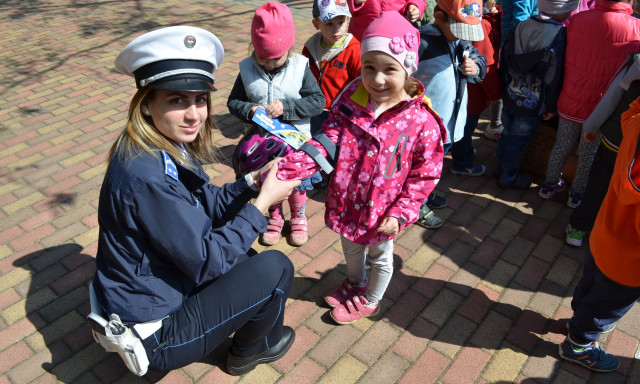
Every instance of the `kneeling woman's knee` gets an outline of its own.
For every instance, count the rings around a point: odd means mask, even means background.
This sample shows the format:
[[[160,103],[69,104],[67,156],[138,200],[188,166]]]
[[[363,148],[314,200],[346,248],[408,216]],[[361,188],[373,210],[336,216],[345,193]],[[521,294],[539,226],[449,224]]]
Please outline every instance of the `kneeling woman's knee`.
[[[288,257],[281,252],[276,250],[268,250],[252,257],[259,259],[258,265],[259,263],[260,272],[266,276],[281,276],[276,286],[281,289],[286,287],[286,291],[288,291],[292,281],[294,272],[294,268],[292,263],[288,258]]]

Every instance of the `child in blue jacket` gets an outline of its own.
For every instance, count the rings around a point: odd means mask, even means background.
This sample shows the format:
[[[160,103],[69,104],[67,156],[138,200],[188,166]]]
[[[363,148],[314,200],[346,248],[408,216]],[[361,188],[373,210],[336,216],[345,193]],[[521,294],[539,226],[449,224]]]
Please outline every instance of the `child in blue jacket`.
[[[474,152],[471,142],[471,132],[465,132],[467,113],[467,82],[480,83],[486,75],[486,60],[470,42],[484,40],[484,32],[481,24],[482,2],[470,0],[440,0],[434,10],[434,23],[421,26],[419,30],[421,39],[419,54],[419,66],[414,76],[425,85],[425,93],[432,101],[434,110],[438,113],[447,129],[445,152],[452,147],[453,164],[450,172],[458,175],[479,176],[485,172],[485,167],[473,161]],[[434,214],[431,208],[442,208],[446,206],[446,199],[432,193],[421,209],[420,217],[416,224],[429,229],[436,229],[442,227],[442,220]]]

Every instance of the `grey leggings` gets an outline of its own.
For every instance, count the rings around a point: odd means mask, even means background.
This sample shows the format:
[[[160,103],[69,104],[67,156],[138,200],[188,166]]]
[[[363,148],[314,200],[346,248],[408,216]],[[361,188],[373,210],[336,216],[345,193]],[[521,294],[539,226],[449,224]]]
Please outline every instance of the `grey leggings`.
[[[368,287],[365,297],[369,303],[377,303],[381,300],[388,286],[392,276],[393,270],[393,240],[387,240],[368,247],[368,252],[365,254],[366,247],[345,238],[341,236],[341,241],[347,267],[347,271],[349,280],[354,283],[363,282],[366,278],[365,261],[368,259],[372,266]]]
[[[600,142],[599,138],[590,143],[582,137],[582,125],[578,123],[568,121],[563,119],[559,119],[558,130],[555,143],[549,157],[546,174],[545,183],[551,184],[555,184],[559,182],[563,168],[575,144],[579,141],[578,151],[577,149],[578,163],[575,176],[572,185],[572,190],[576,193],[585,193],[589,172]]]

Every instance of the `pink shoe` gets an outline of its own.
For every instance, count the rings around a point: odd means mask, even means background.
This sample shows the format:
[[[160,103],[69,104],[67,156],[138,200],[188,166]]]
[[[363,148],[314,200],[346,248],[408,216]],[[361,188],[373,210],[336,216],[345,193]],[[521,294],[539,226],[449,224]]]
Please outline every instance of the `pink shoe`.
[[[307,220],[305,216],[290,219],[290,225],[291,229],[290,240],[291,244],[295,246],[300,246],[304,244],[308,241],[308,231]]]
[[[337,307],[345,303],[350,299],[356,296],[364,295],[366,293],[368,282],[362,287],[353,286],[347,277],[345,278],[341,286],[335,289],[325,296],[325,300],[327,304],[333,308]]]
[[[268,231],[262,234],[262,243],[266,245],[273,245],[277,243],[280,239],[281,235],[281,231],[284,224],[284,219],[279,219],[269,218],[268,223],[267,230]]]
[[[378,315],[380,309],[380,305],[372,306],[367,305],[367,301],[364,296],[360,295],[361,296],[355,296],[343,304],[332,309],[330,313],[331,317],[339,324],[349,324],[359,319]]]

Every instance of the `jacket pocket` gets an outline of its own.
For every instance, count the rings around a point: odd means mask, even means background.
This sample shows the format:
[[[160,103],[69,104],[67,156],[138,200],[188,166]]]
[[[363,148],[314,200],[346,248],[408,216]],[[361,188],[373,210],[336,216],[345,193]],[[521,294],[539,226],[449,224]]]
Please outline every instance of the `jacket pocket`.
[[[402,171],[402,156],[403,154],[409,139],[406,134],[402,134],[398,137],[397,141],[386,168],[384,172],[384,176],[387,180],[392,177],[396,171]]]

